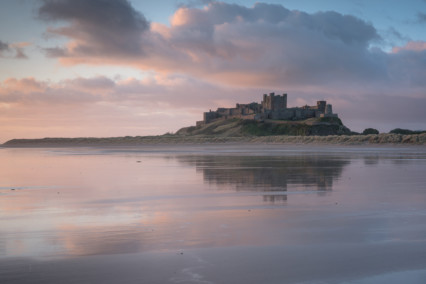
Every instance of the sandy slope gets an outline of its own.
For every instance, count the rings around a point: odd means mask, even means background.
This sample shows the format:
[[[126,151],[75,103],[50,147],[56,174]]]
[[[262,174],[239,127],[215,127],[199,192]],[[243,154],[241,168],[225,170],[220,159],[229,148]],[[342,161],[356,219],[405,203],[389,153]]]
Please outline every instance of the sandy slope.
[[[350,136],[344,135],[339,136],[335,135],[327,136],[263,136],[241,137],[188,136],[171,135],[155,136],[118,137],[104,138],[54,138],[32,139],[15,139],[8,141],[1,146],[6,147],[61,147],[84,146],[130,146],[156,144],[194,144],[217,143],[248,143],[307,144],[335,144],[350,145],[373,144],[397,144],[426,145],[426,133],[421,134],[410,135],[390,134],[366,135],[354,135]]]

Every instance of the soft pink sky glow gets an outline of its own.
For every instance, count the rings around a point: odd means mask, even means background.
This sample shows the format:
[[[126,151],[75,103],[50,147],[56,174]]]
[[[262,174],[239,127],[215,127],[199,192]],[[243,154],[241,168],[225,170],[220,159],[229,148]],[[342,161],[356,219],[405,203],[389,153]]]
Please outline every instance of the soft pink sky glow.
[[[422,52],[426,50],[426,42],[420,41],[409,41],[405,46],[401,47],[394,47],[392,50],[393,53],[397,53],[405,50],[407,51],[411,51]]]
[[[91,136],[154,135],[177,130],[181,127],[191,125],[202,118],[202,112],[222,106],[229,107],[237,103],[259,102],[263,93],[289,93],[289,106],[299,106],[301,102],[311,104],[320,99],[328,100],[347,126],[358,132],[370,126],[385,132],[397,127],[416,129],[426,129],[426,80],[426,38],[414,39],[405,37],[405,41],[392,44],[389,38],[372,23],[355,16],[332,11],[308,12],[291,10],[280,4],[257,3],[247,6],[213,1],[205,5],[179,7],[169,17],[170,23],[156,22],[146,18],[143,11],[138,10],[127,0],[114,1],[102,0],[103,5],[96,7],[96,2],[63,0],[57,1],[43,0],[34,8],[34,19],[44,30],[40,37],[45,41],[40,44],[31,39],[13,42],[0,38],[0,60],[16,74],[16,68],[21,68],[22,76],[8,76],[8,68],[0,69],[0,117],[1,143],[11,138]],[[419,15],[416,25],[425,24]],[[62,79],[55,79],[55,73],[62,74]],[[394,28],[393,38],[399,33]],[[385,43],[390,49],[380,48]],[[31,65],[27,71],[24,62]]]

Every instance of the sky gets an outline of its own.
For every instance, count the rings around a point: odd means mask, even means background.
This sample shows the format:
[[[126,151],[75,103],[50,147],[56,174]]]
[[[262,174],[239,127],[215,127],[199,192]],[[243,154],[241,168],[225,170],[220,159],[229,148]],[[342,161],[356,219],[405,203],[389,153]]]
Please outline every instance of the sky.
[[[333,110],[351,130],[360,132],[369,126],[385,133],[394,128],[426,129],[426,0],[291,0],[259,2],[246,0],[226,1],[193,0],[185,1],[168,0],[150,1],[127,0],[0,0],[0,143],[13,138],[137,136],[162,134],[172,132],[201,120],[203,112],[220,107],[233,107],[237,103],[260,102],[264,93],[288,94],[288,107],[315,105],[317,100],[324,100],[333,105]]]

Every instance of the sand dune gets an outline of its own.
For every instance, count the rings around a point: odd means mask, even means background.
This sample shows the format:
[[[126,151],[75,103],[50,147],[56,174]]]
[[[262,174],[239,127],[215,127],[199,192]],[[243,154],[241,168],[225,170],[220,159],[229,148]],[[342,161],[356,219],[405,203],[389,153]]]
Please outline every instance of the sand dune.
[[[349,135],[313,136],[261,136],[239,137],[196,136],[183,136],[175,135],[122,137],[100,138],[54,138],[32,139],[15,139],[8,141],[1,146],[6,147],[61,147],[84,146],[131,146],[155,144],[198,144],[221,143],[251,143],[296,144],[328,144],[351,145],[374,144],[401,144],[426,145],[426,133],[421,134],[408,135],[394,134],[362,135]]]

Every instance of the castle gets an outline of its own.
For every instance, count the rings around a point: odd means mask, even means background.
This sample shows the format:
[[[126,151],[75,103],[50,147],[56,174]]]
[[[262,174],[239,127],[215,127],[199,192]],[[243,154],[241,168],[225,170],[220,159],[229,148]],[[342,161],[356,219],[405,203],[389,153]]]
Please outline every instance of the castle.
[[[300,107],[287,108],[287,94],[279,95],[275,95],[275,93],[271,93],[268,95],[264,93],[262,102],[260,104],[255,102],[247,104],[239,104],[237,103],[235,108],[219,108],[215,111],[204,112],[203,121],[197,121],[196,125],[199,126],[212,122],[232,118],[251,119],[260,121],[268,119],[277,120],[300,120],[317,117],[317,118],[324,117],[337,117],[337,114],[333,114],[331,104],[327,104],[326,101],[317,101],[316,106],[309,106],[307,105]]]

